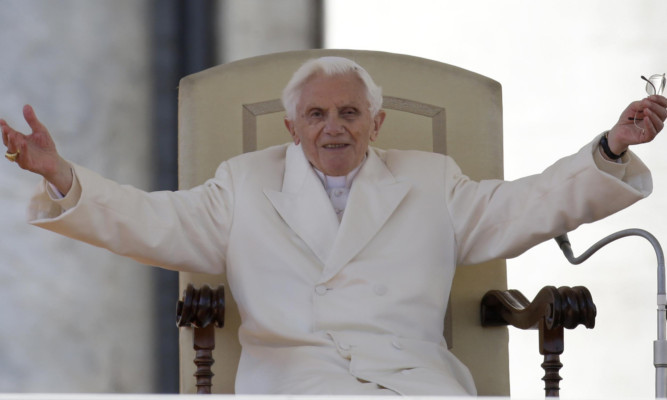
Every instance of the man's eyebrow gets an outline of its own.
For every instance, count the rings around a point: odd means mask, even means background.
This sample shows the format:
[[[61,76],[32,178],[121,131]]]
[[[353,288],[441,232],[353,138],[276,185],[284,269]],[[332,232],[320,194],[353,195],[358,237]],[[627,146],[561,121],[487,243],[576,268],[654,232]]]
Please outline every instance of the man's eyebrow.
[[[321,107],[317,105],[314,104],[310,105],[306,104],[303,108],[303,110],[308,111],[310,111],[316,109],[321,109]]]

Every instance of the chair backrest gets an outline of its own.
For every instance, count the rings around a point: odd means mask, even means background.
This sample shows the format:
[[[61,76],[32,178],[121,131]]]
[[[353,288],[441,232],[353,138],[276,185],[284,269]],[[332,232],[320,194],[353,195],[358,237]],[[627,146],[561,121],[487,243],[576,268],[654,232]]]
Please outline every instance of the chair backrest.
[[[383,148],[416,149],[445,153],[454,157],[465,174],[474,179],[502,178],[503,170],[501,86],[498,82],[466,70],[435,61],[409,56],[381,52],[340,50],[307,50],[259,56],[219,66],[182,78],[179,90],[179,187],[186,189],[202,183],[213,175],[219,163],[238,154],[291,141],[283,123],[284,112],[279,99],[282,90],[294,71],[306,60],[326,55],[336,55],[353,59],[367,69],[378,85],[382,86],[387,117],[376,145]],[[453,352],[471,369],[480,395],[509,395],[508,333],[506,328],[483,329],[480,324],[479,302],[488,289],[506,289],[505,260],[497,261],[458,269],[451,296],[453,337]],[[225,327],[216,331],[214,393],[233,393],[234,379],[240,351],[237,335],[240,318],[234,301],[228,293]],[[194,394],[192,335],[190,329],[181,329],[181,392]],[[181,288],[190,283],[215,285],[227,283],[225,277],[182,273],[180,277]]]

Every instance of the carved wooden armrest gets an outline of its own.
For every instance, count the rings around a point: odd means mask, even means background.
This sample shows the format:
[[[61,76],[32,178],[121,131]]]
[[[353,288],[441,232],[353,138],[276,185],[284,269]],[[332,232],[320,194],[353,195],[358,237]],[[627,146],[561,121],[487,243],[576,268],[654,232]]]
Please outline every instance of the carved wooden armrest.
[[[594,327],[597,310],[588,289],[581,286],[556,288],[552,286],[542,288],[531,303],[519,290],[511,290],[505,291],[493,290],[486,293],[482,300],[481,309],[482,326],[498,326],[509,325],[522,329],[539,329],[539,336],[540,354],[544,355],[544,362],[541,367],[545,370],[545,391],[547,397],[559,397],[559,371],[562,366],[559,356],[564,351],[564,328],[573,329],[581,324],[590,329]]]
[[[183,294],[183,299],[177,302],[177,327],[194,327],[193,347],[196,352],[194,362],[197,368],[194,374],[196,380],[197,394],[211,394],[213,372],[212,374],[211,366],[215,362],[211,353],[215,347],[215,336],[214,327],[224,327],[225,302],[224,297],[224,287],[220,286],[215,290],[204,284],[200,289],[195,289],[192,284],[188,284]]]

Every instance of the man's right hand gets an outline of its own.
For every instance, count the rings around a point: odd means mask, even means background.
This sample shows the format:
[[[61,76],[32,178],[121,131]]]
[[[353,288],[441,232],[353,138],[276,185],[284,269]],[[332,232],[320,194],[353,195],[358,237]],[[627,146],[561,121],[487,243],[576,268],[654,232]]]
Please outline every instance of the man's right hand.
[[[10,127],[4,119],[0,119],[0,127],[2,131],[2,138],[8,154],[17,154],[15,162],[23,169],[39,174],[52,184],[63,194],[67,194],[72,186],[73,178],[70,164],[59,155],[54,142],[46,127],[39,121],[33,109],[29,104],[23,107],[23,114],[25,119],[32,131],[28,136]]]

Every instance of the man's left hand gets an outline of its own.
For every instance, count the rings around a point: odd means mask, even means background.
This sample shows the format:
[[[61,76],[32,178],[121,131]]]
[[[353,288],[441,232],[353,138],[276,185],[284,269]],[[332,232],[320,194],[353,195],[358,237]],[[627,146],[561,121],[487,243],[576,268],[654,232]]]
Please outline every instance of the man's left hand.
[[[630,145],[651,142],[663,128],[667,115],[667,98],[659,95],[652,95],[642,100],[631,103],[623,112],[615,126],[610,131],[608,135],[608,142],[610,150],[615,154],[622,154]]]

